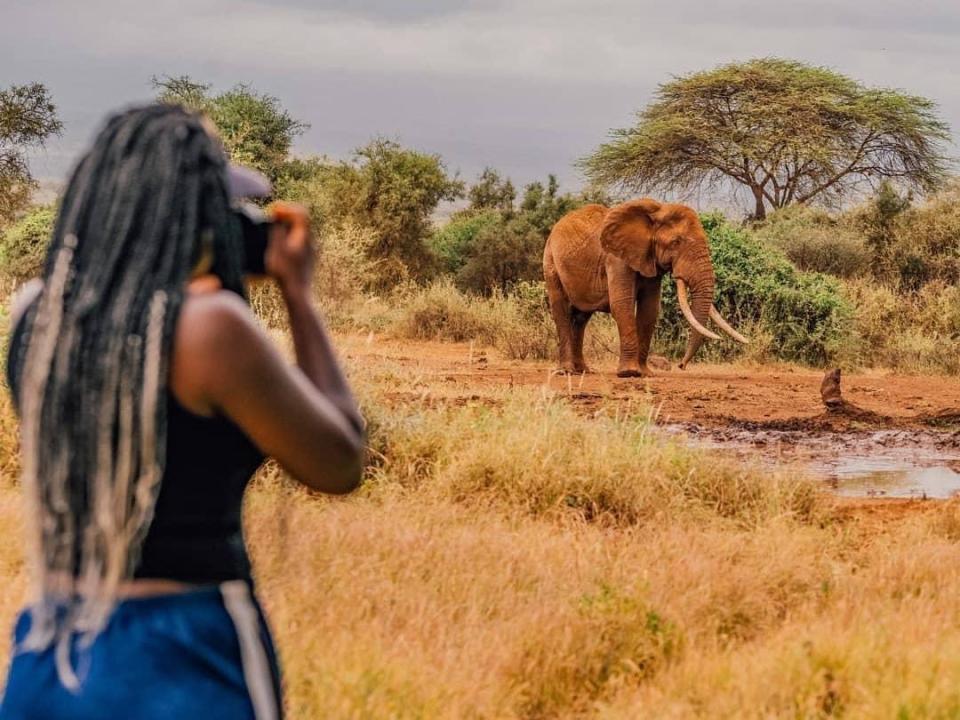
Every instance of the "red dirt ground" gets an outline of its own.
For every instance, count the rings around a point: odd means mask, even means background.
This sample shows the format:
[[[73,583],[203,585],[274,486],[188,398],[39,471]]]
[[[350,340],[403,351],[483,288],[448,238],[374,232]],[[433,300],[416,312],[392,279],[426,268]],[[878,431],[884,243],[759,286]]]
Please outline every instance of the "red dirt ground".
[[[863,412],[847,415],[826,414],[819,393],[824,372],[788,366],[694,365],[683,371],[675,368],[644,379],[616,379],[614,360],[595,364],[593,374],[571,377],[554,374],[552,362],[509,360],[492,350],[467,344],[387,339],[371,336],[344,336],[339,341],[348,364],[358,363],[374,373],[398,371],[416,378],[416,392],[399,388],[392,396],[395,403],[429,399],[454,402],[481,401],[510,386],[545,386],[587,409],[641,401],[653,407],[658,423],[691,423],[708,428],[731,426],[787,429],[816,432],[846,431],[894,426],[905,429],[931,426],[930,420],[946,414],[945,425],[955,432],[960,422],[960,389],[960,380],[936,376],[909,376],[880,371],[843,375],[843,399]],[[936,502],[912,500],[847,498],[836,500],[842,511],[881,525],[929,510]]]
[[[562,394],[570,394],[583,401],[604,404],[613,401],[648,400],[656,410],[658,422],[691,422],[706,426],[739,423],[785,424],[814,420],[825,413],[820,397],[821,371],[785,366],[693,365],[684,370],[657,371],[654,377],[639,379],[616,379],[613,362],[596,365],[594,374],[570,377],[552,374],[553,364],[545,361],[521,361],[505,359],[492,350],[473,348],[468,344],[393,340],[351,336],[342,339],[347,358],[370,367],[397,365],[420,374],[423,386],[439,397],[459,397],[481,395],[490,390],[513,386],[546,386]],[[844,399],[866,410],[908,425],[960,408],[960,380],[948,377],[899,375],[887,372],[870,372],[843,376]]]

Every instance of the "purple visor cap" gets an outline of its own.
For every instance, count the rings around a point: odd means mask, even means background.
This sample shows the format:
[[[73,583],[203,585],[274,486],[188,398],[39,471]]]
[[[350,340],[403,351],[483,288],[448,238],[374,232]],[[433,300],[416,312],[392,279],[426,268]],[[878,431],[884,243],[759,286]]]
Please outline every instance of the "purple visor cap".
[[[229,163],[227,169],[227,181],[229,197],[233,200],[248,198],[262,198],[270,195],[272,191],[271,183],[263,174],[249,168]]]

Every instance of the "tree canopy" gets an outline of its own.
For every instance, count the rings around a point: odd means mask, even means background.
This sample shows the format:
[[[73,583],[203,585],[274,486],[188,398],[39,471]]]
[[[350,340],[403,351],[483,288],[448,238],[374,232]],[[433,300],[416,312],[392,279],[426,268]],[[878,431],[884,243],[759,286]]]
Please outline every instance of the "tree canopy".
[[[660,86],[652,103],[641,112],[634,127],[612,130],[611,139],[579,164],[591,181],[631,192],[688,192],[727,186],[747,190],[753,202],[753,217],[764,218],[768,209],[809,202],[834,204],[858,189],[886,178],[925,193],[938,187],[945,178],[948,164],[944,148],[949,139],[949,128],[937,115],[933,101],[895,90],[868,87],[830,69],[777,58],[763,58],[679,77]]]
[[[440,202],[454,200],[463,196],[464,185],[458,178],[450,176],[439,156],[406,148],[391,140],[378,138],[355,150],[352,160],[335,162],[322,158],[292,161],[288,167],[282,188],[288,196],[308,206],[316,223],[336,228],[350,225],[370,229],[374,238],[368,250],[369,258],[377,263],[379,285],[389,286],[407,278],[423,278],[431,273],[434,260],[425,241],[433,231],[432,216]]]
[[[42,146],[51,135],[59,134],[63,126],[57,115],[56,108],[46,87],[39,82],[29,84],[12,86],[0,92],[0,225],[11,221],[27,206],[36,183],[30,172],[25,152],[29,149]]]
[[[283,174],[293,140],[310,126],[306,123],[295,119],[282,106],[278,98],[258,92],[246,84],[239,84],[224,92],[211,95],[211,85],[198,82],[188,76],[152,78],[160,102],[175,103],[206,113],[217,126],[226,149],[233,161],[261,170],[274,182]]]
[[[498,171],[487,166],[480,175],[476,183],[470,187],[467,196],[470,202],[470,209],[477,210],[495,209],[505,212],[512,212],[514,203],[517,195],[515,187],[509,178],[503,179]]]

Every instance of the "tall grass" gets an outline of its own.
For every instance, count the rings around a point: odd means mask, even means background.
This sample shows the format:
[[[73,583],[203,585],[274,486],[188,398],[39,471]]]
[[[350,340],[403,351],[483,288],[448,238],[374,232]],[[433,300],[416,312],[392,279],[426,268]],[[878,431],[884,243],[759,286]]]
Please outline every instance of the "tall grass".
[[[259,473],[245,500],[245,527],[257,579],[280,649],[290,718],[811,717],[955,717],[960,715],[960,638],[960,502],[924,504],[900,520],[878,521],[865,514],[839,512],[809,482],[792,474],[747,467],[661,439],[652,431],[644,403],[588,414],[545,390],[506,390],[446,402],[432,395],[415,369],[399,364],[379,377],[361,365],[350,367],[371,423],[369,468],[362,491],[346,499],[322,499],[296,487],[271,464]],[[317,272],[338,275],[318,284],[320,299],[336,326],[431,340],[477,340],[516,358],[551,357],[554,331],[539,287],[532,285],[482,301],[445,285],[399,289],[396,295],[373,299],[351,280],[350,236]],[[843,289],[856,314],[849,362],[945,370],[955,367],[960,318],[955,287],[930,285],[917,294],[899,294],[858,279]],[[9,629],[26,593],[15,418],[5,388],[0,392],[0,653],[9,659]],[[262,288],[253,295],[255,307],[276,329],[283,329],[282,304]],[[591,323],[594,353],[616,352],[616,333],[609,320]]]
[[[862,281],[848,283],[845,289],[852,305],[856,308],[854,330],[846,349],[846,358],[851,365],[883,367],[914,372],[955,374],[960,373],[960,287],[937,282],[929,283],[916,293]]]
[[[960,613],[960,503],[936,505],[903,521],[881,525],[838,513],[803,479],[742,467],[662,441],[649,431],[644,405],[588,416],[548,393],[502,393],[485,402],[398,401],[397,391],[413,397],[422,382],[415,369],[398,368],[381,378],[363,367],[352,368],[371,421],[371,465],[361,493],[343,500],[315,497],[289,483],[272,464],[262,470],[246,498],[245,525],[258,584],[280,646],[290,718],[809,717],[949,717],[956,713],[960,668],[954,620]],[[9,628],[27,589],[22,556],[23,511],[18,488],[6,469],[15,466],[15,424],[8,404],[0,404],[0,584],[0,627]],[[9,633],[0,631],[0,654],[9,658]]]
[[[817,494],[810,482],[784,475],[744,472],[741,467],[653,436],[648,419],[650,410],[642,406],[628,415],[580,415],[567,403],[527,391],[503,396],[501,405],[429,407],[416,412],[388,413],[377,420],[371,442],[381,462],[371,471],[370,493],[395,484],[424,496],[549,518],[572,518],[608,526],[637,526],[667,517],[726,518],[748,527],[781,515],[809,519],[816,514]]]
[[[554,354],[556,345],[555,332],[540,284],[530,284],[511,294],[496,293],[490,298],[468,295],[456,289],[450,281],[442,280],[422,289],[414,288],[395,298],[401,310],[391,329],[394,335],[406,338],[451,341],[473,340],[499,349],[508,357],[516,359],[546,358]]]

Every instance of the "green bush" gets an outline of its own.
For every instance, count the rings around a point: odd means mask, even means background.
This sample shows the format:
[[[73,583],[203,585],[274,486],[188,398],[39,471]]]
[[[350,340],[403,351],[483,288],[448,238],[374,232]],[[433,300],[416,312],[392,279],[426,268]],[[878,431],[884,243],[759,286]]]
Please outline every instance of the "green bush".
[[[802,206],[789,206],[773,214],[754,230],[758,239],[782,251],[799,269],[824,273],[844,278],[860,276],[869,271],[872,254],[863,235],[854,228],[832,216],[822,209]]]
[[[517,282],[538,280],[543,276],[542,261],[545,239],[527,217],[521,215],[514,217],[503,217],[498,223],[481,226],[472,243],[466,248],[464,265],[455,274],[455,282],[459,288],[478,294],[489,294],[496,291],[506,292]]]
[[[486,295],[496,292],[507,293],[517,283],[542,279],[542,255],[546,240],[555,223],[567,213],[589,202],[609,200],[592,189],[578,194],[560,193],[557,178],[549,174],[546,183],[534,182],[526,185],[519,206],[514,207],[515,190],[510,180],[503,180],[496,171],[487,168],[469,192],[471,203],[468,209],[454,215],[449,223],[435,232],[430,241],[430,247],[441,271],[452,276],[457,287],[463,291]]]
[[[502,221],[502,214],[497,210],[487,210],[459,213],[452,217],[450,221],[431,236],[430,243],[431,250],[438,260],[442,271],[455,276],[467,262],[471,251],[479,234],[488,228],[500,225]]]
[[[719,311],[736,327],[757,331],[766,337],[771,356],[776,359],[818,365],[835,358],[846,349],[851,339],[852,308],[844,296],[839,281],[824,274],[799,271],[779,250],[765,245],[747,231],[732,227],[721,214],[704,215],[702,221],[709,238],[717,283],[715,303]],[[669,354],[681,354],[689,329],[678,308],[674,283],[668,279],[664,284],[663,303],[657,335],[659,346]],[[741,347],[728,340],[707,344],[705,358],[728,359],[741,352]]]
[[[18,282],[37,276],[41,273],[46,252],[56,219],[56,208],[52,205],[38,206],[0,234],[0,272]]]

